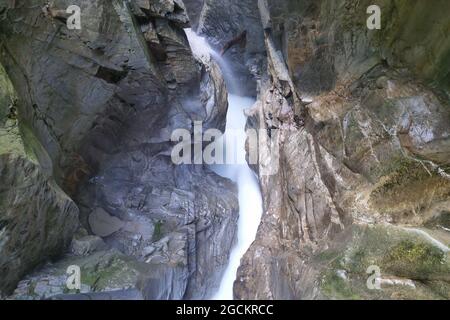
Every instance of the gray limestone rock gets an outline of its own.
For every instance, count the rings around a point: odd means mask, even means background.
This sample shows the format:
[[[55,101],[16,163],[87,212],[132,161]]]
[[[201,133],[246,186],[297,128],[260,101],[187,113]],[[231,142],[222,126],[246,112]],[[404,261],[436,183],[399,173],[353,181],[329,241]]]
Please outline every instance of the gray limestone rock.
[[[260,175],[265,210],[256,240],[242,260],[234,287],[235,298],[244,299],[448,299],[450,290],[448,279],[448,232],[443,235],[439,222],[448,210],[450,185],[448,165],[449,153],[449,117],[448,78],[440,71],[449,67],[442,57],[448,53],[449,37],[434,37],[436,30],[447,23],[442,11],[448,10],[448,3],[444,1],[411,4],[407,1],[383,2],[384,25],[381,31],[369,31],[365,28],[366,10],[371,1],[282,1],[260,0],[259,6],[265,31],[269,78],[262,83],[258,104],[250,114],[248,126],[273,133],[267,143],[278,143],[279,170],[268,176],[262,174],[262,164],[254,168]],[[385,286],[382,291],[372,292],[366,288],[366,269],[373,264],[381,267]],[[437,59],[430,59],[420,53],[424,45]]]
[[[230,49],[224,56],[225,60],[232,65],[231,66],[235,80],[240,84],[238,94],[248,96],[256,96],[257,82],[261,77],[264,70],[265,55],[264,38],[263,30],[256,0],[231,0],[227,1],[215,0],[205,0],[199,18],[197,32],[202,35],[206,36],[215,49],[220,52],[226,43],[234,38],[244,31],[247,31],[247,40],[244,49],[237,45]],[[194,15],[199,14],[194,11]],[[194,6],[193,10],[197,10]]]
[[[234,185],[200,165],[174,165],[170,156],[173,145],[171,134],[176,129],[191,129],[193,120],[202,121],[205,128],[224,129],[227,105],[225,84],[216,65],[205,66],[194,58],[183,29],[190,25],[181,0],[144,1],[78,1],[82,12],[82,30],[69,30],[63,20],[42,13],[42,1],[17,0],[14,7],[1,4],[0,28],[2,32],[0,62],[5,68],[18,95],[18,119],[27,135],[35,138],[31,146],[41,167],[74,199],[80,209],[80,221],[84,228],[103,237],[105,243],[119,252],[126,261],[140,266],[153,277],[142,277],[142,284],[133,280],[134,268],[126,269],[128,282],[125,286],[113,279],[99,289],[88,282],[92,290],[108,291],[129,288],[141,288],[145,298],[158,297],[172,299],[207,297],[218,284],[234,241],[238,210],[236,191]],[[25,239],[19,251],[34,250],[29,260],[23,259],[14,266],[7,261],[11,255],[5,251],[0,253],[1,270],[22,270],[8,280],[6,285],[10,291],[23,275],[38,263],[61,251],[70,241],[75,227],[77,209],[63,192],[41,178],[31,164],[23,166],[34,174],[29,193],[38,192],[35,202],[41,201],[39,192],[48,191],[42,203],[50,207],[47,221],[30,226],[32,235]],[[102,264],[110,256],[98,254],[99,238],[76,238],[71,249],[91,265]],[[43,297],[59,293],[43,282],[37,295]],[[52,10],[62,10],[73,4],[70,0],[52,2]],[[7,162],[6,179],[21,179],[11,171],[12,165]],[[36,242],[33,237],[48,237],[48,242]],[[12,195],[15,189],[6,185],[6,195]],[[8,207],[13,199],[9,197],[0,205]],[[95,277],[100,267],[88,271]],[[22,232],[16,232],[14,237],[22,237]],[[46,200],[54,193],[52,202]],[[44,209],[41,215],[45,218],[47,214]],[[43,276],[49,270],[41,270]],[[44,229],[44,233],[33,234]]]
[[[92,229],[93,234],[101,237],[105,237],[110,235],[120,230],[124,226],[124,222],[117,218],[110,215],[104,210],[101,208],[96,208],[89,216],[89,226],[91,231]]]

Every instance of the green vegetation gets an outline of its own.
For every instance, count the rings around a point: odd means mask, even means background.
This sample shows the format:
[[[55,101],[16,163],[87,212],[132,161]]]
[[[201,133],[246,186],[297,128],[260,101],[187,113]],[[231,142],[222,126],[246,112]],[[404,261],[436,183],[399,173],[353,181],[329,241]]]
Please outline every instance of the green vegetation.
[[[429,173],[425,169],[419,162],[409,159],[405,157],[400,157],[395,159],[390,163],[386,166],[382,166],[377,174],[381,177],[389,175],[388,181],[372,192],[375,197],[379,196],[383,196],[388,193],[392,193],[395,189],[404,187],[410,184],[418,181],[422,181],[430,178]]]
[[[155,242],[160,240],[162,238],[163,234],[163,225],[164,225],[163,221],[159,220],[154,224],[154,231],[152,240]]]
[[[450,266],[447,254],[430,242],[416,234],[408,232],[397,227],[379,225],[371,227],[353,226],[351,239],[341,244],[339,248],[331,248],[316,255],[313,260],[318,269],[322,269],[320,276],[320,283],[321,293],[326,297],[332,299],[388,299],[431,298],[435,299],[444,298],[450,295],[450,284],[449,280]],[[397,278],[413,280],[416,288],[403,285],[383,285],[381,290],[368,290],[366,283],[368,278],[367,269],[371,264],[379,267],[383,278]]]
[[[0,64],[0,154],[12,153],[20,155],[25,155],[25,153],[16,117],[16,111],[13,105],[16,99],[12,85],[9,80],[3,67]]]
[[[137,276],[137,272],[131,268],[127,262],[119,258],[115,257],[107,265],[100,268],[95,268],[95,270],[91,270],[90,268],[82,268],[81,272],[82,276],[81,280],[83,284],[89,285],[94,291],[101,291],[110,288],[124,286],[126,287],[128,282],[131,286],[135,282],[134,278]]]
[[[359,295],[355,294],[352,287],[351,287],[349,282],[346,281],[342,278],[335,272],[331,270],[324,275],[322,279],[321,288],[323,294],[328,297],[339,300],[355,300],[360,299]]]
[[[443,271],[445,267],[445,253],[438,248],[425,242],[414,242],[408,239],[403,241],[391,248],[382,260],[384,268],[397,275],[414,279],[419,279],[426,280],[435,275]]]

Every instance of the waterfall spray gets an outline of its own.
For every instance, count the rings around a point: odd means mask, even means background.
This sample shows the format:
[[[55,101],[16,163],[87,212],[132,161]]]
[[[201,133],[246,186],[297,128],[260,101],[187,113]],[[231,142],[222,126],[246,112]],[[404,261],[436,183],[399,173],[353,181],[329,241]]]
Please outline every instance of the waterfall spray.
[[[224,274],[219,288],[212,298],[219,300],[229,300],[233,299],[233,286],[241,259],[255,239],[258,227],[260,223],[262,212],[262,199],[257,177],[247,164],[245,160],[246,154],[245,147],[246,135],[245,131],[246,119],[244,112],[245,109],[250,107],[256,102],[253,98],[237,96],[239,84],[235,79],[230,67],[220,54],[213,50],[204,38],[198,36],[190,29],[185,29],[186,33],[193,51],[196,56],[202,60],[207,59],[210,55],[219,65],[223,73],[229,92],[233,93],[228,95],[229,105],[227,117],[226,130],[223,137],[225,144],[225,152],[232,152],[237,158],[236,164],[215,165],[211,167],[217,174],[230,179],[234,181],[238,186],[240,211],[239,214],[237,242],[231,252],[229,263]],[[235,134],[238,129],[238,135]],[[229,133],[233,130],[233,134]]]

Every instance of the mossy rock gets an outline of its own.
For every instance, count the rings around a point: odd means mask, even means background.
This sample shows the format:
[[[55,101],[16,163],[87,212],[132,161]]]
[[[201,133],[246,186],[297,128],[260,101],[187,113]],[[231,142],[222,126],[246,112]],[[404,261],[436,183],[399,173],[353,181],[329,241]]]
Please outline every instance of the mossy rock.
[[[10,153],[23,156],[26,156],[25,148],[24,147],[17,123],[13,120],[9,120],[5,122],[4,127],[0,127],[0,154],[5,154]]]
[[[13,87],[3,67],[0,64],[0,125],[4,124],[6,116],[7,116],[9,111],[8,107],[15,98]]]
[[[18,116],[11,110],[14,110],[13,105],[16,99],[13,87],[2,66],[0,64],[0,154],[12,153],[15,154],[25,156],[25,152],[16,116]]]
[[[340,277],[338,273],[334,270],[330,270],[322,276],[321,283],[321,288],[322,294],[329,298],[333,299],[342,300],[358,300],[362,298],[356,293],[355,287],[354,289],[350,282]]]
[[[87,257],[80,257],[67,259],[64,263],[59,266],[60,272],[64,273],[69,265],[76,265],[80,266],[81,272],[81,283],[90,287],[93,292],[110,291],[110,290],[134,288],[137,282],[139,273],[137,263],[130,258],[126,257],[115,251],[108,251],[106,252],[99,252]]]
[[[446,254],[438,248],[425,242],[414,241],[407,239],[409,240],[404,240],[391,248],[383,258],[382,263],[386,270],[399,276],[420,280],[428,280],[435,277],[439,277],[447,272],[450,272],[450,269],[446,261]]]
[[[379,175],[383,177],[371,193],[369,203],[372,209],[390,216],[394,221],[399,223],[404,222],[411,223],[413,218],[415,223],[424,223],[425,217],[420,216],[411,216],[418,213],[430,203],[430,198],[434,201],[446,200],[450,194],[450,181],[433,172],[426,169],[425,165],[419,162],[403,156],[399,156],[389,163],[386,167],[382,167]]]
[[[424,282],[424,284],[443,298],[449,300],[450,300],[450,283],[445,281],[435,280],[431,281],[428,281]]]
[[[434,244],[418,234],[404,230],[398,227],[381,225],[375,226],[369,226],[355,225],[350,232],[351,236],[337,246],[316,254],[312,260],[318,269],[322,269],[320,277],[320,291],[324,298],[331,299],[443,299],[450,295],[450,266],[448,254]],[[379,266],[382,279],[398,279],[404,283],[413,280],[414,286],[410,286],[402,284],[383,285],[381,290],[372,290],[368,288],[367,281],[370,275],[367,271],[369,266]]]
[[[139,276],[145,272],[145,266],[133,259],[123,255],[119,252],[115,250],[101,251],[88,256],[79,257],[75,256],[66,256],[55,264],[49,264],[30,275],[18,285],[19,287],[10,298],[17,299],[39,299],[48,298],[60,294],[72,294],[98,292],[106,292],[118,290],[132,289],[137,287]],[[80,267],[81,277],[81,290],[68,290],[66,283],[68,276],[67,271],[69,266],[76,266]]]

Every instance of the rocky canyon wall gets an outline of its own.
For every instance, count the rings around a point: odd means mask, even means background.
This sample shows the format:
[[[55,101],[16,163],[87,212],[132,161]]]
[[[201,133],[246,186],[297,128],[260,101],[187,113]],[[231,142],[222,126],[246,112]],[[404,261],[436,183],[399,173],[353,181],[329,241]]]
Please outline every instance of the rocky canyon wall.
[[[258,97],[257,103],[248,111],[248,128],[260,129],[260,140],[276,153],[261,154],[259,164],[252,167],[259,176],[265,211],[256,239],[242,260],[234,287],[234,297],[242,299],[450,299],[450,75],[449,2],[444,0],[184,0],[54,0],[50,7],[45,0],[0,0],[0,273],[0,296],[21,299],[207,299],[218,285],[235,239],[239,211],[235,185],[200,165],[176,165],[171,161],[172,131],[182,128],[192,132],[192,121],[202,121],[205,128],[224,129],[227,110],[227,88],[217,62],[195,60],[183,29],[192,26],[219,51],[245,31],[247,35],[223,54],[240,86],[238,94]],[[81,11],[81,30],[68,30],[66,7],[76,3]],[[381,30],[369,30],[366,24],[368,6],[375,4],[381,8]],[[66,285],[68,266],[81,267],[81,290],[69,290]],[[374,290],[367,286],[368,272],[381,271],[381,290]]]
[[[205,66],[193,57],[183,28],[189,27],[189,20],[182,1],[131,1],[53,1],[50,7],[40,0],[24,1],[0,1],[0,60],[17,94],[16,115],[25,147],[23,153],[33,161],[14,156],[9,149],[1,156],[0,217],[0,289],[2,295],[8,295],[15,289],[18,281],[34,269],[18,286],[11,298],[36,299],[76,293],[67,289],[65,281],[67,266],[76,265],[81,267],[82,293],[92,298],[115,291],[114,298],[185,299],[207,297],[218,284],[234,240],[238,209],[236,192],[233,184],[199,165],[176,166],[171,159],[171,134],[176,129],[192,129],[192,121],[202,121],[205,128],[224,128],[227,109],[226,89],[219,67],[212,62]],[[81,8],[81,30],[67,29],[66,8],[74,3]]]
[[[251,111],[248,126],[264,129],[270,138],[267,143],[279,145],[279,170],[274,175],[260,176],[265,211],[256,240],[242,262],[234,288],[235,297],[239,299],[353,299],[450,298],[448,244],[450,180],[450,121],[448,59],[450,55],[449,22],[444,12],[448,12],[449,4],[445,1],[374,1],[380,6],[382,14],[382,30],[368,30],[366,9],[373,1],[283,1],[258,0],[268,59],[268,77],[261,82],[258,102]],[[371,265],[381,269],[382,290],[370,290],[365,284],[369,276],[366,272]]]
[[[30,146],[39,147],[39,143],[30,130],[24,125],[18,123],[17,114],[17,96],[4,70],[0,65],[0,270],[2,274],[0,284],[0,296],[11,292],[24,275],[44,260],[58,256],[70,243],[78,222],[78,209],[71,199],[62,191],[51,176],[38,164],[36,155]]]
[[[197,4],[197,8],[191,5],[187,11],[198,17],[197,33],[206,36],[213,47],[219,52],[231,41],[246,31],[246,38],[238,44],[233,46],[223,54],[224,58],[230,65],[236,82],[239,83],[238,94],[246,96],[256,96],[257,88],[257,83],[261,78],[266,60],[265,56],[264,37],[257,5],[257,1],[251,0],[232,0],[226,1],[204,0],[199,13],[194,10],[198,10],[200,2],[199,0],[189,1]]]

